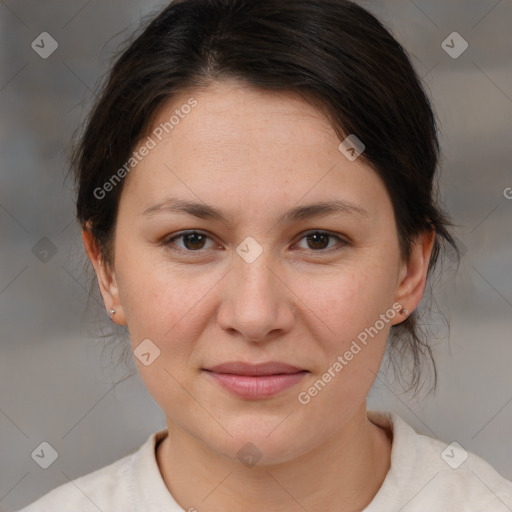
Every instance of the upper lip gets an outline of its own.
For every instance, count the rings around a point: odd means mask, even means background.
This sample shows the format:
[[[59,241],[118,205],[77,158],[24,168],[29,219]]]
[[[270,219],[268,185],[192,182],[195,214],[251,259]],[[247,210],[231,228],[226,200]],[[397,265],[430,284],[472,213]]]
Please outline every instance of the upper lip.
[[[237,361],[223,363],[212,367],[204,369],[218,373],[222,373],[238,375],[259,376],[281,374],[286,374],[297,373],[305,370],[292,365],[280,362],[272,361],[258,364],[254,364]]]

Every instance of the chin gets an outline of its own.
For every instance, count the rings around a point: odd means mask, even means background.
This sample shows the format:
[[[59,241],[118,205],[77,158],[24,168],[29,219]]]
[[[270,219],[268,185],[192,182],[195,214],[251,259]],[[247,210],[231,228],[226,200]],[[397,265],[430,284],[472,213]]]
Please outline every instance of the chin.
[[[314,448],[315,440],[314,432],[291,422],[291,418],[285,419],[289,411],[285,414],[281,414],[278,420],[273,416],[272,421],[260,417],[257,421],[252,416],[245,418],[238,416],[235,424],[230,425],[225,422],[223,424],[232,436],[217,432],[215,436],[210,436],[202,441],[213,450],[231,460],[240,462],[248,467],[266,465],[276,465],[290,461]],[[319,444],[323,436],[319,433],[316,437]],[[304,433],[307,429],[310,439],[305,438]]]

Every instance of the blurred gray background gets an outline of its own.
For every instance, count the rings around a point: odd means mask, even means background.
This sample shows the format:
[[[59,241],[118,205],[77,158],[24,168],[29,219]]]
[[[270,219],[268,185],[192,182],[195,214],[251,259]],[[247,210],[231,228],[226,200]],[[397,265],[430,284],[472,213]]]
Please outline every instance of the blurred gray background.
[[[141,18],[163,7],[167,2],[123,0],[72,0],[60,1],[10,0],[0,2],[0,403],[0,509],[12,510],[22,507],[58,485],[110,463],[136,449],[154,431],[165,426],[164,416],[135,375],[122,380],[135,365],[124,366],[112,342],[97,335],[110,326],[97,291],[89,295],[90,281],[78,227],[73,218],[73,182],[65,181],[67,148],[73,131],[83,122],[99,79],[105,74],[114,51],[138,27]],[[439,371],[438,393],[417,398],[399,393],[389,377],[379,376],[370,397],[368,408],[396,411],[423,434],[455,442],[483,457],[507,479],[512,479],[512,375],[512,174],[510,164],[512,141],[512,2],[508,0],[459,0],[447,2],[390,0],[360,3],[379,16],[408,51],[431,96],[439,119],[444,156],[441,176],[442,202],[458,226],[456,234],[464,254],[457,274],[450,257],[436,284],[433,342]],[[30,455],[45,440],[58,451],[58,460],[47,469],[40,468]],[[59,47],[44,60],[30,45],[47,31]],[[457,32],[469,45],[460,56],[464,41],[451,33]],[[45,52],[54,44],[45,36]]]

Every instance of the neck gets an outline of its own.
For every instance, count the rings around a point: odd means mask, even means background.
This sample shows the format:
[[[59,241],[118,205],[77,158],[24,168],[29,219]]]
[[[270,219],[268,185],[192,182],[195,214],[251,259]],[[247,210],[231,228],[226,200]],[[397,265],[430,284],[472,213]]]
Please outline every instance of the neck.
[[[302,512],[306,510],[321,510],[325,512],[345,512],[362,510],[369,504],[381,486],[390,467],[391,440],[390,434],[368,420],[363,406],[337,434],[323,441],[312,451],[283,463],[273,465],[246,467],[238,461],[231,460],[214,451],[172,423],[168,422],[169,435],[157,446],[157,461],[165,483],[175,500],[186,510],[207,510],[211,512],[232,512],[242,510],[249,512],[265,510],[269,512]]]

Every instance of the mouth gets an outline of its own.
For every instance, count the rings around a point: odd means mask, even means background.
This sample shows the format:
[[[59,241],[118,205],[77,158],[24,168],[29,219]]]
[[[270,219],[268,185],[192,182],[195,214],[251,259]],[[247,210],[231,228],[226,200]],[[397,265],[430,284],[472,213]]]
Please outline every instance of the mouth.
[[[252,364],[241,362],[229,362],[203,369],[206,375],[211,378],[224,389],[241,398],[248,399],[259,399],[272,397],[299,383],[309,371],[286,363],[272,361],[259,364]]]

